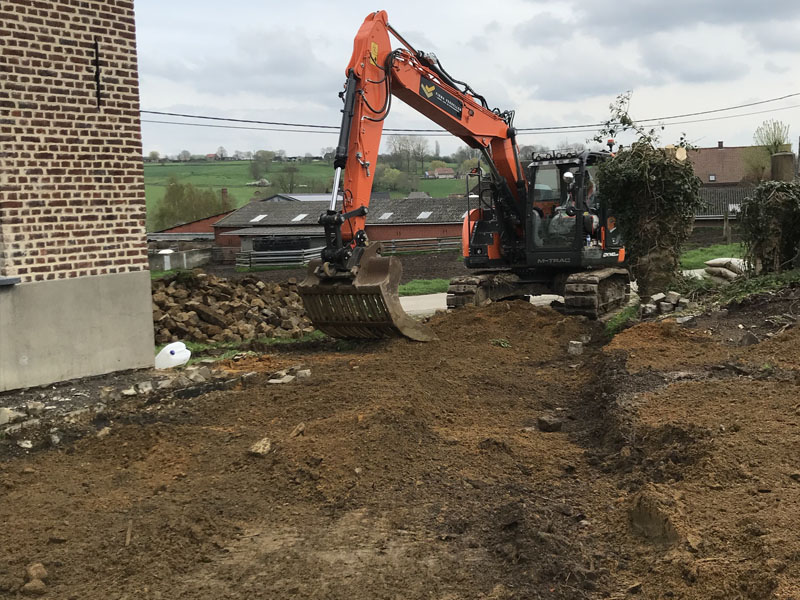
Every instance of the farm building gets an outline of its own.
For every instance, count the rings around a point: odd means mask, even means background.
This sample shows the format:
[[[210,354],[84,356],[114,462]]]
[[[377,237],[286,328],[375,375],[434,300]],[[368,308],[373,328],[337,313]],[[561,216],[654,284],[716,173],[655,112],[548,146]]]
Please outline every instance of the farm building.
[[[0,212],[0,391],[32,386],[114,371],[153,365],[153,333],[146,236],[134,8],[132,0],[110,2],[62,0],[39,2],[5,0],[0,6],[5,44],[1,57],[4,118],[0,123],[0,137],[3,143],[3,180]]]
[[[303,202],[252,202],[228,215],[214,224],[216,246],[223,249],[229,261],[237,253],[277,252],[281,251],[306,253],[310,256],[324,246],[324,234],[322,226],[318,224],[319,216],[328,209],[329,201],[307,201]],[[464,199],[434,199],[428,198],[395,200],[383,198],[372,198],[366,228],[367,235],[373,241],[424,240],[429,244],[438,242],[451,243],[460,236],[462,222],[468,206]]]

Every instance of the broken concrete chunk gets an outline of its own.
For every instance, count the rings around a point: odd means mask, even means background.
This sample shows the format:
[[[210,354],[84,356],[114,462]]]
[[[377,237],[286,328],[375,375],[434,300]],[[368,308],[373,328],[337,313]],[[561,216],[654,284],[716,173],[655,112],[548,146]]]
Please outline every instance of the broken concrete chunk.
[[[674,304],[667,302],[660,302],[658,303],[659,311],[660,313],[665,314],[673,312],[674,308]]]
[[[282,384],[289,383],[295,380],[295,376],[287,374],[279,378],[275,378],[268,380],[268,384]]]
[[[111,432],[111,428],[106,426],[101,429],[96,433],[96,438],[101,439],[107,437]]]
[[[45,403],[37,401],[32,401],[27,403],[26,408],[29,415],[34,416],[38,416],[42,414],[45,410]]]
[[[556,432],[561,430],[563,423],[563,419],[551,414],[547,414],[545,415],[540,415],[537,419],[537,426],[541,432]]]
[[[655,315],[659,309],[655,304],[649,303],[642,305],[642,315],[645,317],[650,317]]]
[[[311,370],[309,369],[301,369],[303,370],[298,370],[295,374],[295,375],[298,379],[309,378],[311,375]]]
[[[198,383],[203,383],[208,379],[202,375],[199,370],[194,370],[188,373],[188,378],[191,382]]]
[[[575,356],[583,354],[583,343],[580,341],[573,341],[575,340],[569,342],[568,349],[568,354]]]
[[[665,300],[666,296],[664,293],[659,293],[652,295],[650,298],[650,302],[657,305],[660,302]]]
[[[271,452],[272,446],[271,440],[269,438],[265,437],[254,444],[250,447],[249,452],[251,455],[264,457]]]
[[[9,423],[13,423],[22,420],[27,416],[23,413],[19,412],[12,409],[3,407],[4,408],[0,408],[0,425],[4,425]]]
[[[665,301],[670,303],[674,305],[678,303],[681,297],[680,293],[673,291],[668,291],[666,294]]]
[[[301,422],[296,426],[290,434],[290,437],[293,438],[297,437],[301,435],[304,435],[305,429],[305,425]]]
[[[207,380],[212,377],[212,372],[210,368],[205,365],[200,366],[191,367],[186,371],[197,373],[201,376]]]
[[[685,316],[676,318],[676,323],[680,324],[681,325],[686,324],[692,321],[696,317],[689,315],[691,316]]]
[[[148,381],[144,381],[136,384],[136,388],[140,394],[148,394],[153,392],[153,386],[152,382]]]
[[[760,341],[756,335],[749,331],[746,331],[740,338],[738,342],[738,346],[749,346],[757,344]]]
[[[133,387],[121,391],[121,395],[129,397],[137,395],[136,389]]]

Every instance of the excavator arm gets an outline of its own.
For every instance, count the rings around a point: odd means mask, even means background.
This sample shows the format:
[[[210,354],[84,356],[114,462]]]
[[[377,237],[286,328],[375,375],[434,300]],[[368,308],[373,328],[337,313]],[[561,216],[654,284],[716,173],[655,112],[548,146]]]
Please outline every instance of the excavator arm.
[[[435,56],[416,51],[389,25],[386,11],[369,14],[355,37],[353,52],[346,70],[347,81],[343,93],[342,123],[334,161],[334,182],[329,209],[319,219],[325,230],[326,244],[320,260],[310,263],[308,276],[299,289],[308,313],[317,327],[335,337],[382,337],[400,334],[418,340],[431,339],[432,333],[402,312],[397,294],[401,267],[396,259],[379,256],[380,246],[369,242],[365,227],[384,123],[391,107],[392,97],[398,98],[472,147],[480,150],[490,170],[496,192],[496,207],[502,212],[506,236],[521,235],[522,204],[527,196],[527,183],[519,160],[513,125],[513,112],[490,111],[484,99],[466,85],[451,78],[440,65]],[[390,33],[402,43],[403,48],[391,50]],[[340,181],[343,192],[342,209],[337,209]]]

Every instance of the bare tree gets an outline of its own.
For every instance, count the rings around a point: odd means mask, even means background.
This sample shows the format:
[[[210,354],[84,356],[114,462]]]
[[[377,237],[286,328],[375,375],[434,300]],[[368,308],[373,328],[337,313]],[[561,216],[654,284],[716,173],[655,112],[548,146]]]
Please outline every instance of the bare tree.
[[[768,151],[770,155],[786,150],[785,146],[789,143],[789,125],[776,120],[766,120],[756,130],[754,134],[754,143],[758,146],[762,146]]]
[[[410,149],[411,154],[415,162],[414,171],[416,174],[416,164],[418,163],[420,167],[420,171],[424,171],[424,163],[426,156],[428,153],[428,140],[423,137],[417,137],[415,138],[411,138]]]

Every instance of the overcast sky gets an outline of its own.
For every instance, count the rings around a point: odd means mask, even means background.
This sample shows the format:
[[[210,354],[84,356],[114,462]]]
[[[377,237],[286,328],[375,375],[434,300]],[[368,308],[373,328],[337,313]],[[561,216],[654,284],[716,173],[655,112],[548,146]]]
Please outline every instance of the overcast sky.
[[[418,49],[435,52],[449,74],[468,83],[494,107],[516,110],[517,128],[597,123],[608,118],[608,106],[622,91],[633,90],[631,116],[643,119],[710,110],[800,93],[800,0],[617,0],[613,3],[525,0],[438,2],[406,0],[395,7],[361,1],[299,0],[289,1],[257,0],[135,0],[140,80],[141,109],[306,124],[339,125],[341,103],[338,97],[355,34],[366,15],[382,7],[388,11],[390,24]],[[212,153],[221,145],[231,154],[234,150],[283,149],[290,155],[318,154],[323,147],[335,146],[337,134],[255,131],[142,123],[144,151]],[[696,146],[748,145],[757,126],[770,117],[788,123],[795,150],[800,132],[800,95],[777,102],[680,121],[761,112],[736,118],[669,125],[662,135],[664,142],[675,142],[683,131]],[[399,101],[394,103],[386,127],[431,128],[432,124]],[[553,147],[563,141],[584,142],[592,133],[521,135],[518,142]],[[450,136],[429,138],[431,149],[437,139],[444,154],[464,144]],[[167,119],[144,114],[143,120]]]

